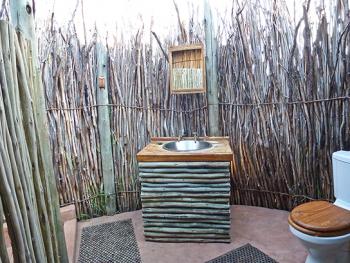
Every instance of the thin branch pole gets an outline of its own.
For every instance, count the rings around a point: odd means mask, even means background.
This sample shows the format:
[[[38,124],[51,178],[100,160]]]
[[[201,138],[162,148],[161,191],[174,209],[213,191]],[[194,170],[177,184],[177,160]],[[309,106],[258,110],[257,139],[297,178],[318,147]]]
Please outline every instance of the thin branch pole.
[[[169,62],[169,58],[168,55],[163,48],[161,42],[158,37],[156,33],[153,31],[151,31],[152,34],[156,40],[163,54],[167,61],[168,62]]]
[[[0,262],[5,263],[10,263],[10,262],[9,258],[5,241],[4,236],[5,235],[1,234],[0,237]],[[0,233],[3,233],[4,233],[3,225],[5,224],[5,217],[1,200],[0,201]]]

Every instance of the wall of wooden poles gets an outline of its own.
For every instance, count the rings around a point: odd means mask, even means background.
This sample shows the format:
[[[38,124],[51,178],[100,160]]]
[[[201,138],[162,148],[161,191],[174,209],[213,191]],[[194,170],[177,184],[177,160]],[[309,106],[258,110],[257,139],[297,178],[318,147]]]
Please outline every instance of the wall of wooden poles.
[[[45,153],[43,145],[49,143],[48,137],[44,138],[41,132],[48,125],[41,116],[46,117],[44,105],[40,105],[38,97],[42,88],[40,80],[33,62],[33,50],[30,43],[20,34],[15,32],[14,28],[5,21],[0,21],[0,166],[0,262],[66,262],[65,244],[62,230],[62,226],[58,220],[58,201],[53,192],[50,177],[51,170],[44,155],[50,155],[50,152]],[[3,233],[3,227],[5,222],[11,242],[12,252],[8,254]]]
[[[246,1],[245,5],[234,5],[231,14],[217,30],[220,119],[219,123],[221,135],[230,137],[234,153],[231,202],[237,204],[255,205],[289,210],[296,204],[312,199],[333,200],[331,164],[331,152],[350,148],[349,92],[350,61],[349,52],[349,8],[344,1],[338,0],[331,8],[320,12],[318,22],[312,26],[309,21],[309,1],[305,3],[300,21],[291,22],[285,6],[276,1],[267,2],[269,6],[261,7],[258,1]],[[201,23],[194,23],[191,18],[187,27],[180,23],[178,36],[169,36],[163,42],[152,32],[139,31],[128,40],[121,38],[108,45],[109,59],[108,68],[110,121],[118,208],[122,212],[140,208],[140,187],[135,154],[146,145],[152,136],[177,136],[184,130],[190,134],[194,131],[201,135],[208,135],[208,118],[206,95],[171,95],[169,91],[168,64],[164,51],[168,46],[178,43],[192,43],[203,42],[203,28]],[[101,215],[105,213],[103,185],[97,123],[97,108],[101,106],[96,103],[96,33],[90,42],[79,42],[72,22],[66,31],[60,30],[53,21],[49,21],[40,41],[40,49],[43,81],[45,86],[55,173],[58,181],[61,205],[75,203],[81,218]]]

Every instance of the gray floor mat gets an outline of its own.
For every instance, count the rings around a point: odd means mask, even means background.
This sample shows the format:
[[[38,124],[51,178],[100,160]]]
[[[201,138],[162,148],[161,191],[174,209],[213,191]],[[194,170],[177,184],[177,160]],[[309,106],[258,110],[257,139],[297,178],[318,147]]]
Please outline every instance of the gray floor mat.
[[[83,228],[81,236],[81,240],[78,263],[93,263],[97,262],[101,263],[105,262],[126,263],[137,263],[141,262],[140,255],[131,220],[126,220],[122,221],[117,221]]]

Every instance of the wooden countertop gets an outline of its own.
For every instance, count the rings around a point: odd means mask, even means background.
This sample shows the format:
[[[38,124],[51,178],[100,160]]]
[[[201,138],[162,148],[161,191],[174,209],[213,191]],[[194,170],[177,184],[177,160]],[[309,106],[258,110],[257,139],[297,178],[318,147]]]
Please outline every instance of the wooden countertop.
[[[178,138],[170,137],[157,137],[151,139],[151,143],[150,143],[137,154],[137,160],[140,162],[180,162],[203,161],[232,161],[233,157],[228,137],[200,137],[199,140],[204,140],[209,142],[213,144],[213,147],[204,150],[183,152],[176,152],[170,151],[163,149],[163,143],[170,141],[176,141]],[[185,140],[194,139],[191,137],[187,137],[182,139]]]

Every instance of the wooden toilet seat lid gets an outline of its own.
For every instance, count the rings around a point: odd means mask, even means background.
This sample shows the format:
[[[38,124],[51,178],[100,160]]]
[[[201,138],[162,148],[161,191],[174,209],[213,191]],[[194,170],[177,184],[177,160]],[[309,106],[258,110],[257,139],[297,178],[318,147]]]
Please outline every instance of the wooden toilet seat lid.
[[[293,227],[302,232],[309,235],[324,237],[338,236],[345,235],[350,233],[350,211],[347,210],[334,205],[331,203],[324,201],[313,201],[298,206],[294,208],[291,212],[289,216],[289,222]]]

